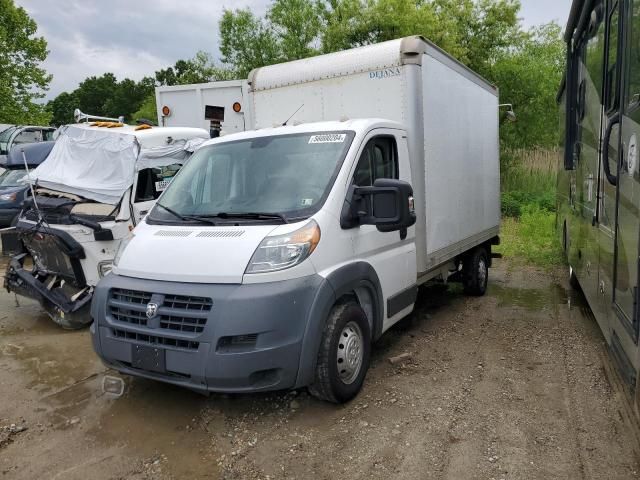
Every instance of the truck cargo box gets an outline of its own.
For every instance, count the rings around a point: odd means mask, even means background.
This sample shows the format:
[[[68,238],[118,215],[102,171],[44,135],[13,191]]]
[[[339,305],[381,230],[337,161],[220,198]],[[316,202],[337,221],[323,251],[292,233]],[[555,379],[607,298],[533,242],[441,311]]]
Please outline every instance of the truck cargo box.
[[[498,116],[498,89],[421,36],[400,39],[331,54],[256,69],[249,75],[249,90],[254,123],[253,128],[259,129],[281,124],[293,115],[291,122],[300,123],[351,118],[382,118],[399,122],[407,126],[417,214],[416,240],[418,252],[418,272],[427,272],[473,246],[498,235],[500,218]]]

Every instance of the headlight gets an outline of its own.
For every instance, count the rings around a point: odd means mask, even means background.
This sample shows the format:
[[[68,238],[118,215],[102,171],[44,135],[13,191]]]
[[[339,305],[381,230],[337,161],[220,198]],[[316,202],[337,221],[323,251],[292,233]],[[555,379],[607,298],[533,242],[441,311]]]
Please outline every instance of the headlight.
[[[122,238],[114,259],[113,261],[113,265],[114,267],[118,265],[120,259],[126,247],[131,240],[134,236],[131,232],[127,237]]]
[[[101,278],[105,276],[111,272],[113,265],[113,261],[103,261],[98,264],[98,272]]]
[[[319,242],[321,234],[320,229],[316,222],[312,220],[303,227],[293,232],[287,234],[267,237],[260,244],[253,255],[246,270],[247,274],[271,272],[286,269],[294,266],[305,260],[315,249]]]
[[[15,201],[17,197],[17,192],[12,192],[14,193],[4,194],[0,195],[0,201]]]

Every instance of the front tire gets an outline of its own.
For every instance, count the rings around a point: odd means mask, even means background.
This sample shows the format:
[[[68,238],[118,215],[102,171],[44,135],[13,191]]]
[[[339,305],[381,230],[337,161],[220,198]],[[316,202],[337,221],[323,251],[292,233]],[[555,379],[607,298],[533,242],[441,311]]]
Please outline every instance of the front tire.
[[[483,247],[479,247],[467,255],[463,262],[463,281],[464,291],[467,295],[476,296],[482,296],[486,293],[488,281],[488,269],[489,263],[487,250]]]
[[[371,333],[369,323],[362,308],[356,302],[348,302],[334,306],[327,321],[318,355],[314,382],[309,387],[309,392],[320,399],[334,403],[344,403],[354,398],[361,390],[369,366],[371,345]]]

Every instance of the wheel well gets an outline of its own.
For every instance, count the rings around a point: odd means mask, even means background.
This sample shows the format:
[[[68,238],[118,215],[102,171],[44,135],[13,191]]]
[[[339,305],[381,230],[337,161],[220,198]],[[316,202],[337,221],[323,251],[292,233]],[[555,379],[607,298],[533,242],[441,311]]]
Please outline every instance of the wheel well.
[[[372,334],[372,341],[374,338],[374,332],[376,332],[375,325],[375,308],[374,297],[370,290],[366,287],[363,286],[357,287],[353,290],[343,295],[336,300],[336,305],[349,302],[356,302],[363,310],[367,318]]]

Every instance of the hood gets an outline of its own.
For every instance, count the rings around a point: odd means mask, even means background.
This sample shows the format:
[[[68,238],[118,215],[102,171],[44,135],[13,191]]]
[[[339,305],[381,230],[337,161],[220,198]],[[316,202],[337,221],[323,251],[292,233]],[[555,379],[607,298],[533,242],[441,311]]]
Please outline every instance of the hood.
[[[7,194],[15,192],[20,192],[25,190],[29,188],[28,186],[4,186],[0,185],[0,194]]]
[[[260,243],[277,225],[213,226],[175,226],[149,225],[143,222],[134,230],[134,236],[126,247],[113,271],[119,275],[152,280],[167,280],[191,283],[227,283],[240,284],[249,261]]]

